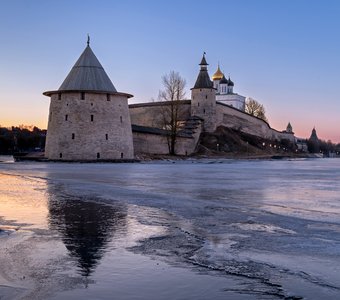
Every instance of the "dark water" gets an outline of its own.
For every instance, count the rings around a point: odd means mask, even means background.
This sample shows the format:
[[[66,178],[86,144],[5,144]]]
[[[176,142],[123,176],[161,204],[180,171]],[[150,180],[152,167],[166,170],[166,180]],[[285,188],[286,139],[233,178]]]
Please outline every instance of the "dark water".
[[[340,175],[340,162],[336,159],[290,161],[240,161],[216,160],[139,164],[83,164],[3,163],[0,167],[0,299],[44,299],[112,299],[112,294],[118,299],[336,299],[340,297]]]

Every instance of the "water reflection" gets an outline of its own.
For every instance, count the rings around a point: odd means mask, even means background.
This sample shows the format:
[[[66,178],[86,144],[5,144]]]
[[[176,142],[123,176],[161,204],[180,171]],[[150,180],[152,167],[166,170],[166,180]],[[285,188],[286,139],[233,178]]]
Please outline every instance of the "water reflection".
[[[49,215],[48,217],[50,228],[61,233],[63,242],[68,250],[71,256],[77,259],[80,274],[87,277],[92,273],[109,247],[109,243],[117,232],[121,235],[126,231],[126,225],[127,207],[120,204],[105,204],[96,199],[89,197],[80,197],[67,195],[63,193],[58,189],[51,186],[48,189],[48,203]]]

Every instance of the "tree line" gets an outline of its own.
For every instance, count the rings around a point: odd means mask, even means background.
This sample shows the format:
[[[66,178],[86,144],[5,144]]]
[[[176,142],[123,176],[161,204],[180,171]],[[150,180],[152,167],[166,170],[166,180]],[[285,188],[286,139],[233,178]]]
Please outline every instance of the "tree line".
[[[0,154],[5,155],[10,155],[16,152],[24,152],[39,151],[43,150],[45,144],[46,136],[46,130],[42,130],[35,126],[29,126],[21,125],[16,127],[15,126],[9,127],[0,127]]]

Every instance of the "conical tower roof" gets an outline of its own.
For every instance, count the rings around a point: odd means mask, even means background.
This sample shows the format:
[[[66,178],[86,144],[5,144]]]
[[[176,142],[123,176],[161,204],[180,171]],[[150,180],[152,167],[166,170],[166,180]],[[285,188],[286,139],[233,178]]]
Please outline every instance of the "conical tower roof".
[[[64,81],[60,86],[59,91],[93,91],[115,93],[117,92],[113,84],[95,55],[89,45],[87,46],[69,73]]]
[[[57,91],[48,91],[43,93],[44,95],[49,96],[56,93],[65,92],[87,92],[104,93],[124,95],[129,98],[134,96],[129,94],[117,92],[117,91],[104,69],[95,55],[89,45],[89,39],[87,45],[87,46],[80,56],[63,82]]]
[[[204,52],[200,65],[200,71],[194,86],[193,89],[202,88],[213,88],[213,83],[210,79],[207,69],[208,62],[207,64],[205,57],[205,53]]]

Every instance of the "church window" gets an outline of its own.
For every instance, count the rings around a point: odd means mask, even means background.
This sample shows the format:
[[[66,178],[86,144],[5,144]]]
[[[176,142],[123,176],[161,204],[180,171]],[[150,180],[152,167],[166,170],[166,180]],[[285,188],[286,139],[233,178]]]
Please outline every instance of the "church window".
[[[121,158],[125,157],[124,156],[123,152],[122,154],[121,152]]]
[[[120,121],[122,124],[123,121],[122,116],[120,116]]]
[[[94,115],[91,115],[91,122],[95,121],[94,120]]]
[[[108,134],[105,134],[105,137],[107,141],[108,139]]]
[[[58,100],[61,100],[61,93],[58,93]]]
[[[62,153],[59,153],[59,158],[62,158],[63,154],[62,156]]]
[[[81,100],[85,100],[85,93],[83,92],[81,92]]]
[[[112,100],[110,98],[110,94],[105,95],[107,96],[107,101],[108,101]]]
[[[76,134],[72,133],[72,139],[75,139],[75,135]]]
[[[100,157],[100,153],[97,153],[97,159],[101,158]]]
[[[68,115],[66,113],[65,117],[65,121],[68,121]]]

